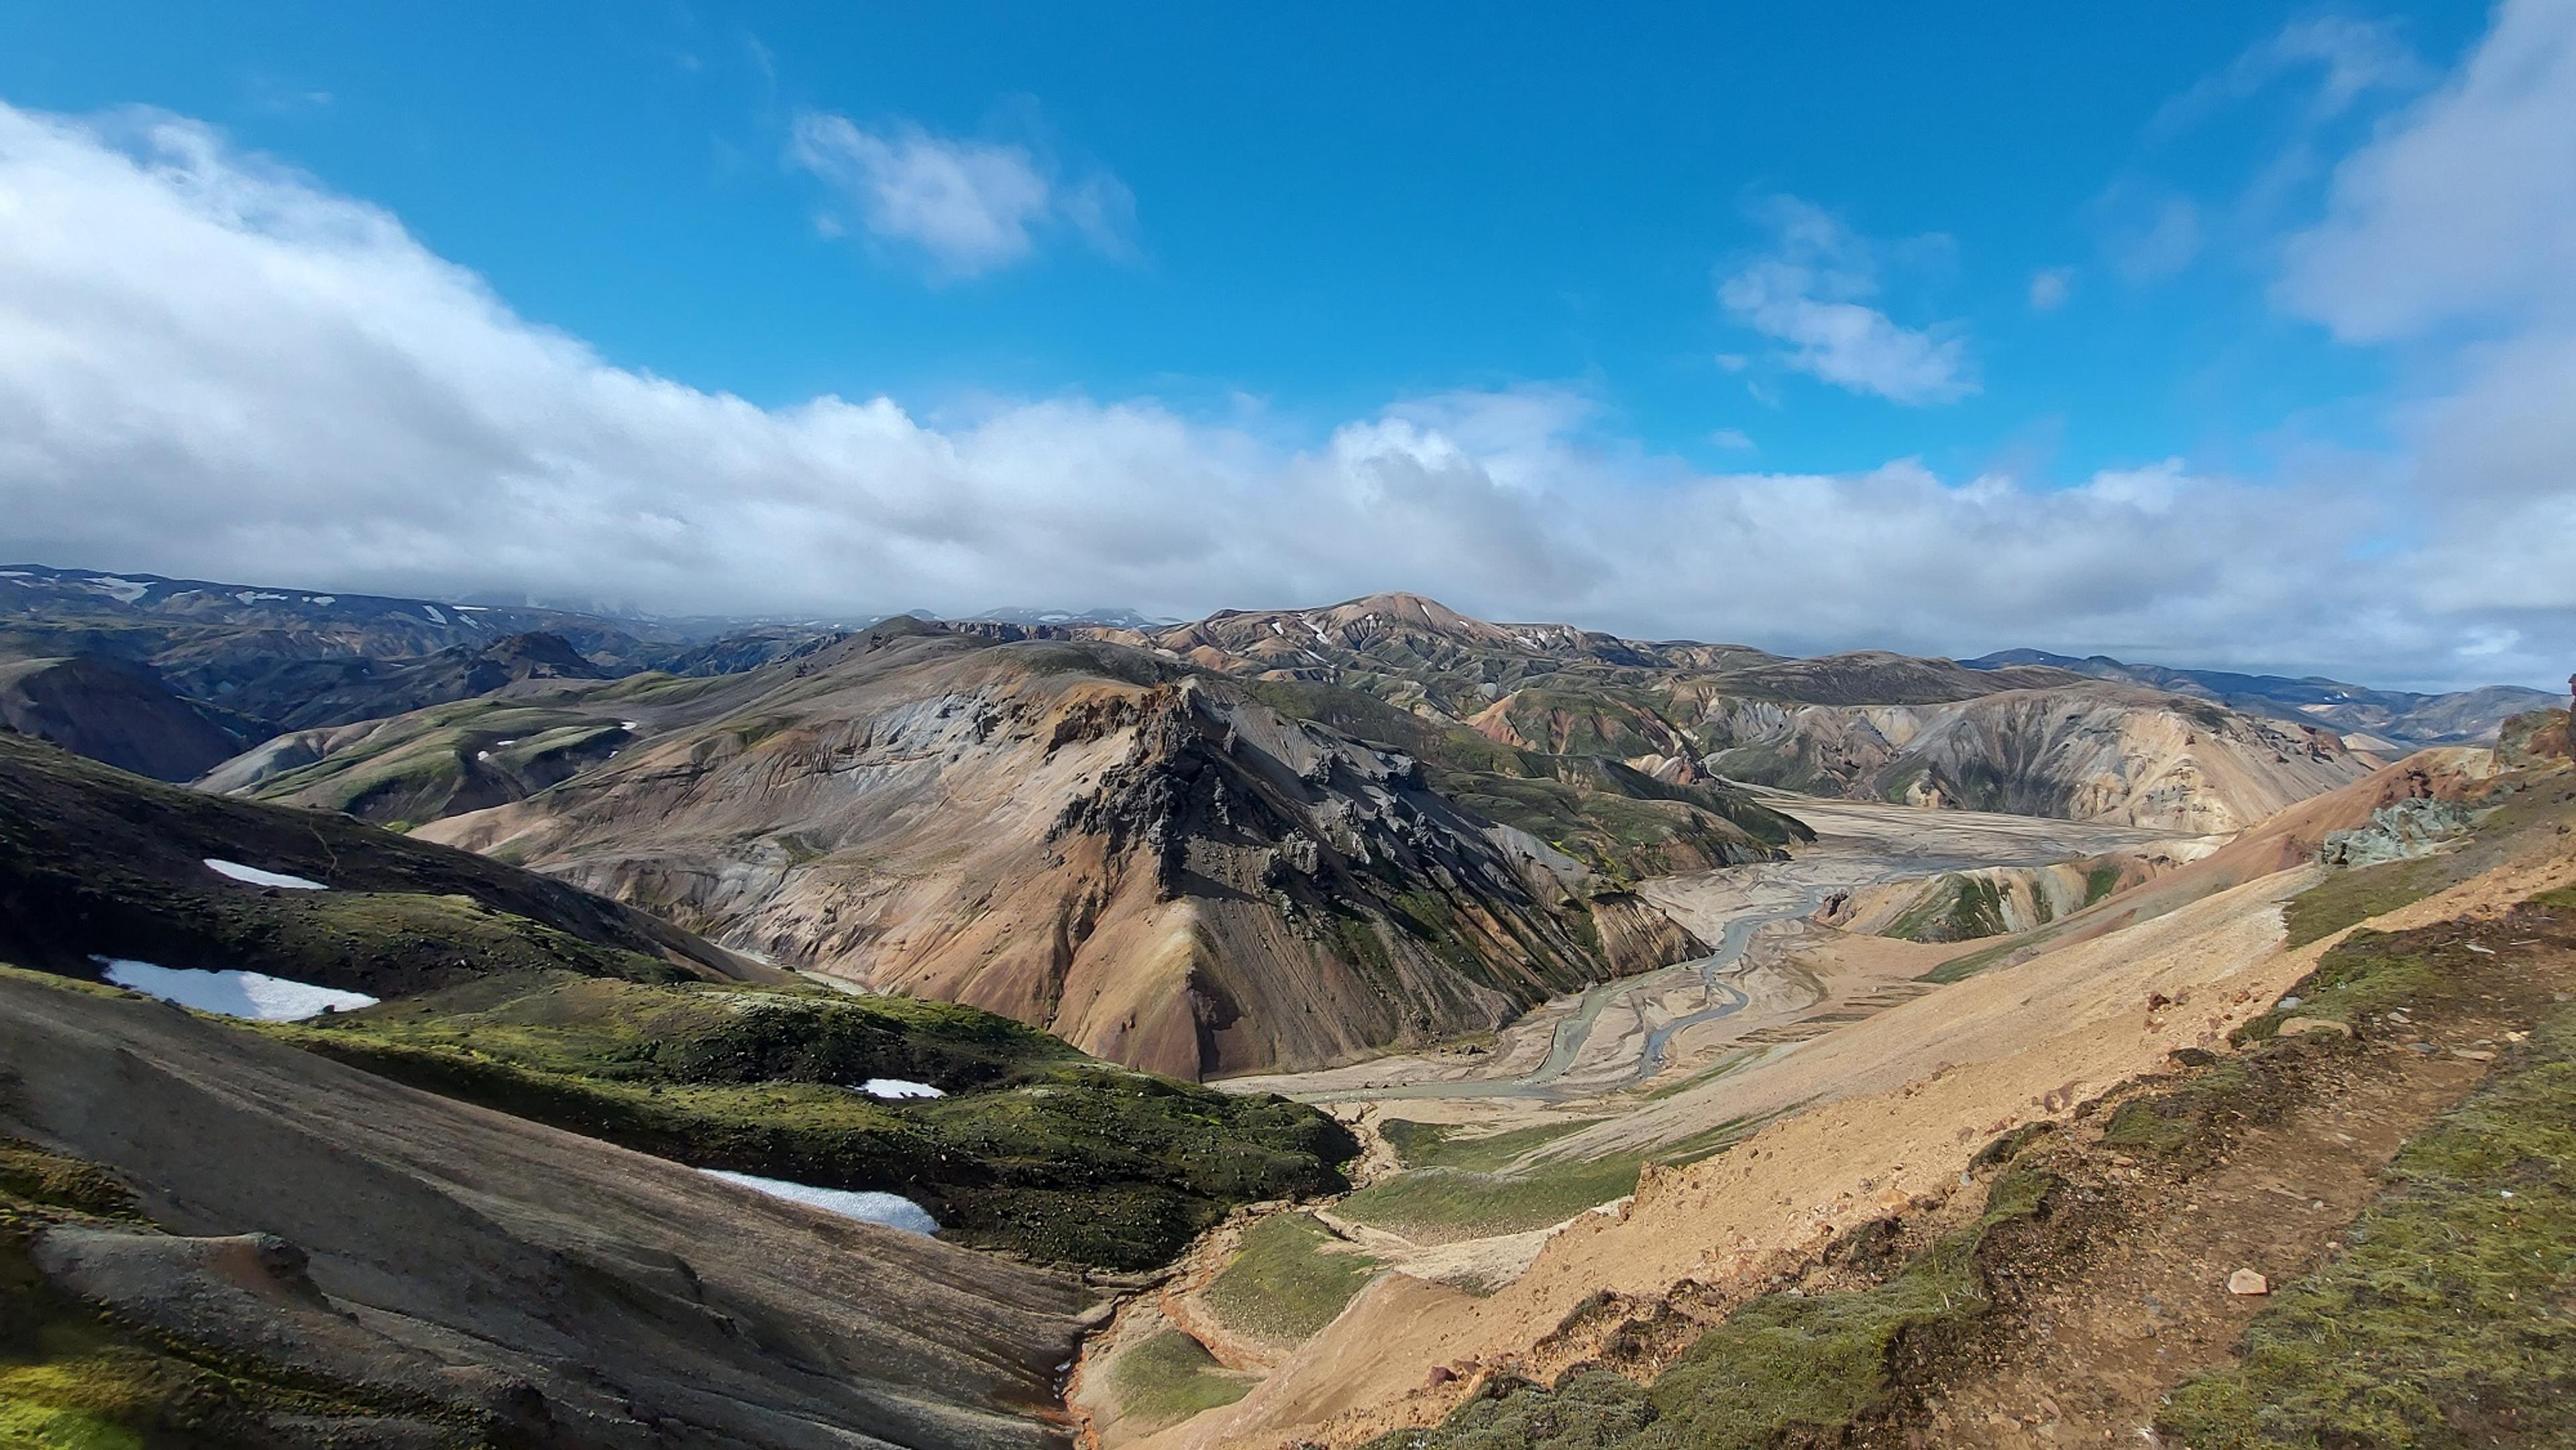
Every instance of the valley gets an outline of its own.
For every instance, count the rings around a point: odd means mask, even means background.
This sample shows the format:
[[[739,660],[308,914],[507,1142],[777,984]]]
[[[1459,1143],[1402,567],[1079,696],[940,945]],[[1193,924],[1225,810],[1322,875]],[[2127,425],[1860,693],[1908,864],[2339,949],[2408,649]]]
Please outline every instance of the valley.
[[[177,5],[0,10],[0,1450],[2576,1450],[2576,156],[2576,0],[2053,7],[2003,17],[1918,6]]]
[[[1891,883],[1933,880],[1955,872],[1994,868],[2036,868],[2120,854],[2176,865],[2216,849],[2217,840],[2170,837],[2140,828],[1858,802],[1816,800],[1768,792],[1763,798],[1815,829],[1816,839],[1789,859],[1653,879],[1640,893],[1715,948],[1709,955],[1595,986],[1574,997],[1546,1003],[1502,1031],[1470,1066],[1451,1053],[1379,1059],[1307,1074],[1257,1075],[1225,1080],[1232,1089],[1278,1092],[1318,1102],[1514,1098],[1551,1104],[1646,1086],[1663,1073],[1709,1056],[1714,1044],[1748,1030],[1785,1027],[1841,994],[1781,966],[1813,932],[1801,926],[1832,898]],[[1694,1031],[1738,1018],[1725,1032]]]
[[[1042,618],[719,630],[445,605],[26,570],[30,642],[114,645],[0,668],[17,702],[0,761],[0,1261],[25,1338],[0,1341],[0,1406],[81,1430],[196,1421],[214,1444],[639,1445],[701,1434],[745,1444],[1080,1445],[1086,1450],[2017,1443],[2030,1427],[2201,1426],[2271,1362],[2233,1349],[2255,1309],[2208,1287],[2240,1267],[2332,1293],[2342,1223],[2419,1213],[2371,1184],[2499,1095],[2529,1098],[2576,869],[2565,711],[2501,718],[2493,741],[2396,751],[2400,723],[2472,734],[2494,701],[2370,693],[2372,736],[2334,734],[2290,687],[2067,660],[1818,657],[1474,619],[1412,594],[1166,625]],[[2240,1211],[2289,1176],[2316,1221],[2193,1241],[2124,1202],[2142,1182]],[[2122,1327],[2080,1308],[2096,1280],[2166,1307],[2188,1355],[2105,1378]],[[560,1308],[544,1330],[438,1287],[460,1266]],[[209,1134],[309,1168],[304,1202],[194,1142]],[[2494,976],[2495,1009],[2419,966],[2424,952]],[[2336,1127],[2340,1092],[2383,1103],[2364,1133]]]

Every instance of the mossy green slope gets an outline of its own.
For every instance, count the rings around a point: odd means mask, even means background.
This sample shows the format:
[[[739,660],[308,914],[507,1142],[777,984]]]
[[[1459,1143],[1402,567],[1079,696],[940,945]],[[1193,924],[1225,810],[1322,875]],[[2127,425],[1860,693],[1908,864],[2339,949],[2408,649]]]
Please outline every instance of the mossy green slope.
[[[2183,1384],[2160,1419],[2160,1428],[2196,1450],[2331,1446],[2360,1450],[2576,1443],[2576,1011],[2550,1017],[2489,1085],[2405,1146],[2387,1172],[2388,1189],[2345,1235],[2348,1248],[2315,1274],[2285,1289],[2249,1327],[2242,1362]]]
[[[827,990],[643,984],[553,974],[493,979],[308,1025],[268,1029],[315,1051],[417,1086],[703,1168],[735,1170],[825,1187],[902,1192],[931,1211],[951,1239],[1053,1261],[1132,1270],[1160,1264],[1239,1202],[1334,1192],[1347,1186],[1336,1166],[1357,1150],[1346,1131],[1315,1110],[1274,1097],[1242,1097],[1100,1063],[1041,1032],[972,1008],[898,998],[855,998]],[[873,1076],[928,1083],[948,1096],[883,1103],[855,1090]]]
[[[592,974],[648,979],[725,978],[758,972],[697,938],[616,902],[466,852],[419,842],[337,815],[217,798],[143,779],[25,738],[0,737],[0,956],[30,966],[90,976],[94,956],[135,958],[174,968],[246,968],[382,997],[426,990],[492,972],[561,967]],[[220,877],[206,866],[211,857],[325,882],[328,891],[269,890]]]
[[[1375,1273],[1378,1261],[1360,1252],[1343,1250],[1329,1230],[1307,1213],[1283,1213],[1266,1218],[1247,1232],[1235,1258],[1204,1292],[1208,1302],[1230,1325],[1280,1343],[1300,1343],[1332,1321]]]

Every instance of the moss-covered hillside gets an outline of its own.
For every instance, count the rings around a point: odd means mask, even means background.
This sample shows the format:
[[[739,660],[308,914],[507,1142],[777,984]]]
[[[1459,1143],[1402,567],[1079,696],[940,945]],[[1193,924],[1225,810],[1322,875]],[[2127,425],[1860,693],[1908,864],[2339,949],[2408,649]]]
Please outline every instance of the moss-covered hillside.
[[[176,969],[245,970],[381,997],[380,1005],[300,1024],[254,1028],[419,1087],[703,1168],[736,1170],[823,1187],[901,1192],[929,1209],[952,1239],[1051,1261],[1133,1270],[1161,1262],[1236,1203],[1345,1188],[1337,1166],[1357,1150],[1348,1134],[1320,1112],[1279,1099],[1235,1097],[1095,1061],[1055,1037],[975,1008],[886,997],[854,997],[733,956],[647,915],[517,868],[328,814],[200,795],[156,784],[18,737],[0,736],[0,960],[94,980],[100,958],[133,958]],[[325,891],[256,886],[211,871],[209,857],[325,882]],[[860,1091],[871,1077],[932,1085],[945,1097],[884,1103]]]
[[[1337,1192],[1356,1142],[1326,1115],[1276,1097],[1241,1097],[1102,1063],[1039,1031],[973,1008],[901,998],[848,996],[826,988],[637,983],[549,973],[494,978],[305,1025],[268,1028],[313,1051],[431,1090],[699,1167],[739,1171],[823,1187],[898,1192],[929,1208],[948,1238],[1050,1261],[1129,1270],[1159,1265],[1239,1202]],[[884,1101],[860,1091],[875,1077],[938,1087],[945,1097]]]

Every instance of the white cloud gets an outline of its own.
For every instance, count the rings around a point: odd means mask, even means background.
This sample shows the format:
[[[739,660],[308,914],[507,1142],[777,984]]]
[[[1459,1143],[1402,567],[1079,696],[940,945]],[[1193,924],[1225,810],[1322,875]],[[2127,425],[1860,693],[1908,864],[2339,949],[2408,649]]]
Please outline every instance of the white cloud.
[[[796,118],[789,150],[790,160],[828,183],[870,234],[920,251],[941,275],[969,278],[1025,259],[1037,249],[1039,233],[1050,225],[1065,225],[1105,255],[1126,256],[1133,222],[1133,197],[1124,184],[1105,172],[1067,184],[1029,150],[1020,146],[937,136],[909,124],[881,133],[864,130],[843,116],[809,112]],[[840,235],[841,219],[827,212],[822,222],[827,235]]]
[[[1756,446],[1753,439],[1743,430],[1735,428],[1721,428],[1709,433],[1709,442],[1718,447],[1733,450],[1753,450]]]
[[[2526,513],[2520,551],[2461,566],[2436,499],[2383,498],[2339,475],[2315,485],[2247,486],[2168,462],[2053,491],[2001,476],[1948,480],[1909,460],[1843,476],[1698,471],[1623,439],[1580,392],[1539,388],[1415,398],[1309,437],[1257,410],[1210,422],[1145,401],[1019,400],[934,425],[891,400],[829,397],[773,409],[608,364],[581,342],[520,318],[474,275],[430,253],[390,215],[235,151],[203,128],[161,115],[82,123],[0,108],[0,556],[273,584],[442,594],[489,587],[710,612],[984,607],[996,599],[1117,602],[1160,613],[1324,601],[1389,587],[1420,589],[1492,617],[1554,617],[1651,636],[1719,637],[1796,650],[1873,645],[1957,654],[2016,644],[2221,664],[2318,669],[2385,682],[2555,678],[2571,618],[2566,514]]]
[[[2401,340],[2447,322],[2511,322],[2535,307],[2563,321],[2576,307],[2576,138],[2576,5],[2563,0],[2516,0],[2501,7],[2495,26],[2454,76],[2338,169],[2324,222],[2293,241],[2277,297],[2288,309],[2324,323],[2345,341]]]
[[[2387,409],[2400,434],[2416,511],[2406,522],[2411,549],[2405,565],[2416,595],[2433,611],[2479,618],[2463,624],[2456,649],[2463,658],[2547,660],[2553,674],[2576,635],[2576,367],[2576,5],[2563,0],[2508,0],[2462,65],[2435,90],[2392,119],[2335,170],[2324,217],[2288,242],[2273,301],[2351,343],[2388,346],[2406,367]]]
[[[1879,292],[1879,250],[1821,209],[1796,198],[1777,198],[1768,208],[1778,237],[1774,249],[1722,275],[1717,289],[1720,302],[1738,323],[1792,347],[1783,357],[1789,366],[1851,391],[1876,394],[1904,404],[1950,403],[1979,390],[1961,338],[1905,327],[1865,302]]]
[[[2033,310],[2043,312],[2053,311],[2064,305],[2070,298],[2074,269],[2070,267],[2055,267],[2040,270],[2033,275],[2028,286],[2028,303]]]
[[[2314,72],[2314,89],[2305,111],[2310,122],[2334,119],[2371,92],[2415,90],[2429,79],[2428,69],[2392,26],[2382,22],[2337,15],[2314,15],[2289,22],[2283,29],[2241,54],[2227,69],[2204,80],[2166,104],[2149,125],[2150,135],[2169,136],[2208,117],[2229,103],[2243,101],[2288,76]]]

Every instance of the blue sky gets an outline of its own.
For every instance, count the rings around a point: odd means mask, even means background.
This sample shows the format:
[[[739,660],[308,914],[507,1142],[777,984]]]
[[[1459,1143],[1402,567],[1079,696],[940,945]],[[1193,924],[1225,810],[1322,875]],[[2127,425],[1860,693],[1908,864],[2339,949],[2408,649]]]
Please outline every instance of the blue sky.
[[[2259,434],[2374,384],[2381,367],[2257,309],[2261,239],[2225,236],[2230,208],[2310,106],[2322,66],[2288,65],[2271,85],[2168,129],[2158,115],[2304,13],[2290,7],[2021,7],[1972,28],[1930,6],[1623,7],[1579,18],[1534,7],[1254,7],[801,6],[748,13],[652,5],[223,8],[105,4],[22,8],[0,70],[0,95],[73,113],[139,101],[198,117],[397,213],[433,249],[482,273],[519,311],[588,339],[614,361],[774,404],[825,391],[942,400],[1067,390],[1219,402],[1237,390],[1329,422],[1396,396],[1536,379],[1582,381],[1648,445],[1720,466],[1742,462],[1709,435],[1734,428],[1767,466],[1839,470],[1915,452],[1948,469],[2031,455],[2066,478],[2205,449],[2259,456]],[[1066,169],[1111,173],[1136,196],[1132,257],[1113,259],[1060,235],[1026,259],[967,279],[816,231],[824,189],[784,159],[799,114],[1056,151]],[[1713,271],[1771,243],[1761,204],[1785,193],[1891,245],[1934,238],[1884,271],[1889,315],[1963,335],[1980,391],[1946,407],[1904,407],[1771,366],[1748,378],[1716,361],[1769,350],[1715,302]],[[2116,258],[2174,197],[2210,211],[2205,249],[2177,274],[2130,280]],[[2475,33],[2470,7],[2372,13],[2394,44],[2449,58]],[[2045,314],[2028,305],[2035,274],[2070,268],[2067,302]]]
[[[1253,7],[683,6],[206,7],[100,3],[12,9],[0,23],[0,102],[138,157],[136,106],[211,139],[219,166],[382,215],[411,250],[465,273],[521,332],[570,338],[619,379],[655,378],[792,421],[816,397],[886,401],[969,469],[1014,441],[1011,490],[1040,490],[1057,451],[1063,540],[1094,564],[1038,567],[945,522],[850,539],[857,580],[674,538],[710,527],[686,502],[625,510],[648,567],[566,586],[671,607],[978,606],[1034,588],[1170,610],[1315,600],[1217,597],[1232,580],[1271,590],[1417,586],[1496,613],[1556,611],[1639,632],[1730,634],[1790,648],[1872,643],[1961,652],[2023,642],[2369,673],[2376,656],[2421,679],[2555,671],[2526,647],[2568,601],[2543,588],[2454,600],[2421,549],[2422,412],[2503,336],[2493,313],[2442,309],[2377,333],[2296,287],[2294,249],[2357,205],[2337,181],[2434,106],[2511,16],[2466,6],[1980,7],[1973,24],[1935,7]],[[1452,447],[1484,493],[1408,505],[1495,514],[1494,498],[1636,512],[1736,475],[1843,480],[1818,507],[1865,508],[1873,488],[1925,488],[1934,513],[1956,513],[1999,478],[2034,519],[2054,495],[2157,469],[2259,513],[2298,489],[2351,517],[2302,541],[2303,578],[2390,556],[2426,598],[2376,632],[2273,617],[2295,593],[2209,605],[2215,561],[2136,580],[1995,589],[1973,615],[1895,598],[1845,612],[1729,612],[1723,590],[1661,605],[1610,540],[1559,541],[1543,519],[1498,522],[1374,577],[1340,557],[1255,573],[1175,569],[1197,545],[1107,529],[1114,511],[1184,508],[1199,488],[1295,509],[1312,472],[1360,446],[1447,479]],[[547,586],[548,560],[508,568],[361,521],[338,529],[340,582]],[[317,541],[243,523],[96,564],[310,562]],[[1783,577],[1793,591],[1939,576],[1939,558],[1871,561]],[[28,527],[26,546],[93,554],[124,545],[84,527]],[[1783,501],[1685,499],[1755,533]],[[2565,4],[2534,0],[2529,27],[2550,56]],[[1149,495],[1095,478],[1161,465],[1173,475]],[[465,360],[401,340],[417,372],[442,376]],[[771,468],[735,486],[812,495]],[[1120,441],[1121,420],[1181,442]],[[855,498],[877,475],[844,459]],[[285,243],[268,220],[223,221]]]

